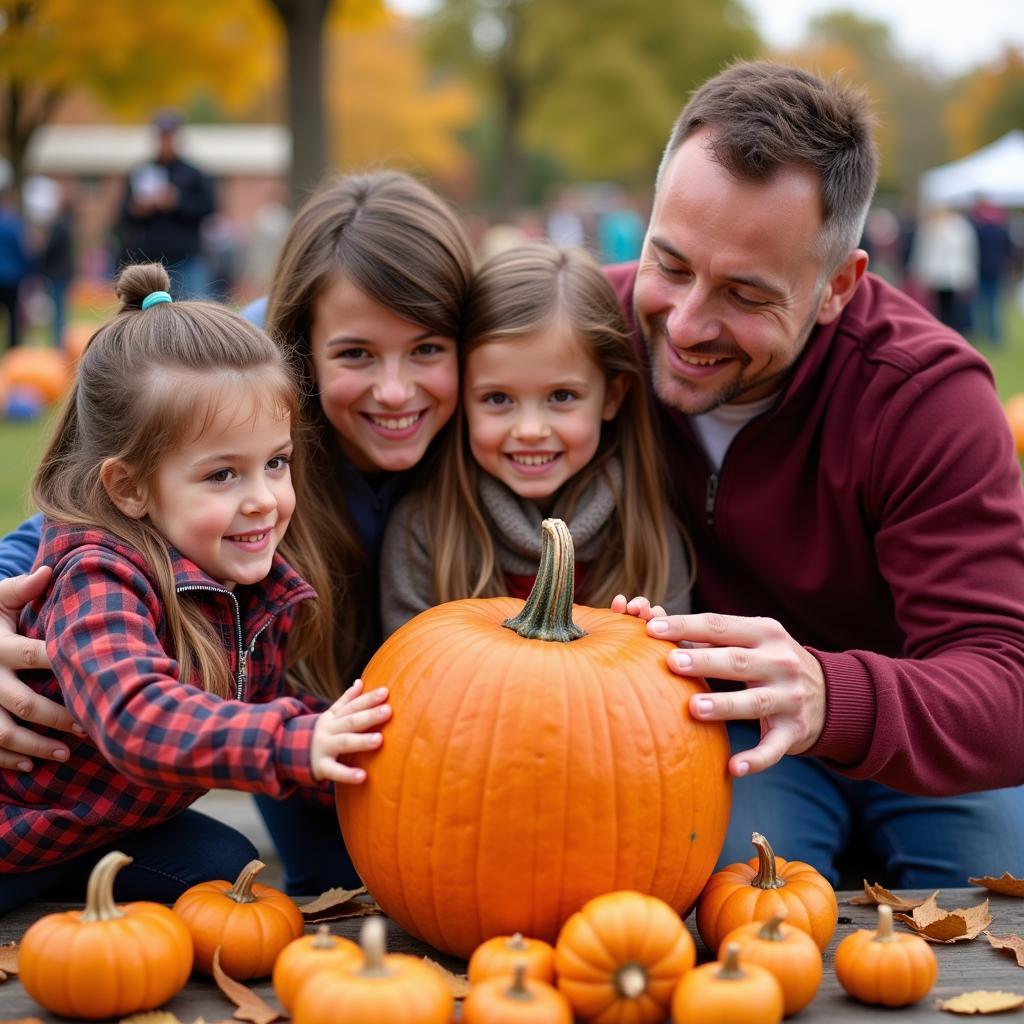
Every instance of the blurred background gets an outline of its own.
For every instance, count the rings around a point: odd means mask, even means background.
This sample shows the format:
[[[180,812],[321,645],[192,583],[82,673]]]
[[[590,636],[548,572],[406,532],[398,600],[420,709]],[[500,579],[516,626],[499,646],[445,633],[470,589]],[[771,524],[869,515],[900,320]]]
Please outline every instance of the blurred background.
[[[182,0],[140,8],[136,0],[0,0],[0,513],[0,531],[16,525],[26,512],[25,490],[49,415],[90,332],[113,308],[110,278],[131,243],[128,182],[138,198],[167,184],[158,157],[162,146],[199,171],[210,188],[190,257],[190,289],[237,306],[265,293],[277,249],[293,209],[325,174],[395,165],[424,177],[455,204],[482,253],[533,235],[586,245],[607,263],[638,254],[662,146],[690,91],[734,58],[765,56],[840,75],[868,89],[877,117],[883,169],[865,239],[873,269],[904,287],[968,337],[991,360],[1004,399],[1024,391],[1024,18],[1017,3],[859,0],[855,9],[825,0],[210,0]],[[947,254],[962,248],[957,274],[935,268],[934,249]]]

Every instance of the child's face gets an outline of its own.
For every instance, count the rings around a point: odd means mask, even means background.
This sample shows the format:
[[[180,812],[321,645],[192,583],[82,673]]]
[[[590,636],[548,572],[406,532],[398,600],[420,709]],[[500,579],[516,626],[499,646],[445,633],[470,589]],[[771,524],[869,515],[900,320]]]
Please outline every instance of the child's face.
[[[146,504],[147,515],[165,539],[210,576],[228,587],[260,582],[270,572],[273,556],[285,533],[296,503],[289,466],[292,449],[289,417],[230,388],[206,432],[164,457]]]
[[[567,326],[555,322],[531,334],[512,339],[487,342],[474,349],[467,358],[463,391],[471,452],[480,466],[521,496],[542,503],[592,460],[598,447],[602,422],[615,417],[624,394],[624,384],[617,379],[610,388],[594,359]]]
[[[454,412],[458,393],[458,370],[455,339],[438,337],[403,319],[365,295],[344,277],[339,277],[314,300],[311,333],[312,360],[324,413],[333,427],[343,454],[362,472],[409,469],[418,463],[432,440]]]

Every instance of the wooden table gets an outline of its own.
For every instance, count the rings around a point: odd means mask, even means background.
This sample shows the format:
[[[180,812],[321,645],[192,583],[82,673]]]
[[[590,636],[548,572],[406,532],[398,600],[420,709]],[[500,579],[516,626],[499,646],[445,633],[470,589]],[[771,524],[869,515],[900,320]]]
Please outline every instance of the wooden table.
[[[795,1019],[805,1024],[866,1021],[884,1012],[900,1022],[954,1020],[958,1016],[939,1012],[935,1000],[978,989],[1024,992],[1024,971],[1010,954],[991,948],[983,932],[976,940],[946,945],[933,945],[939,964],[939,977],[933,992],[916,1006],[893,1012],[864,1006],[847,997],[837,983],[833,968],[834,952],[839,939],[859,927],[874,928],[875,908],[850,905],[847,900],[855,893],[840,892],[840,921],[835,938],[826,951],[823,983],[817,998]],[[1024,900],[989,893],[979,888],[942,890],[938,903],[947,910],[973,906],[990,896],[991,930],[995,935],[1024,934]],[[164,1007],[186,1024],[200,1017],[211,1023],[230,1018],[233,1008],[209,979],[193,977],[183,991]],[[47,1024],[61,1024],[62,1019],[43,1011],[27,996],[15,976],[0,985],[0,1021],[35,1016]],[[69,908],[64,904],[35,903],[0,918],[0,942],[18,941],[29,924],[46,913]],[[440,954],[415,940],[389,921],[389,949],[429,956],[458,973],[465,970],[464,962]],[[330,923],[333,933],[356,938],[361,922],[354,920]],[[251,985],[272,1006],[278,1006],[268,979]],[[710,959],[697,938],[700,960]],[[697,939],[692,913],[686,923]]]

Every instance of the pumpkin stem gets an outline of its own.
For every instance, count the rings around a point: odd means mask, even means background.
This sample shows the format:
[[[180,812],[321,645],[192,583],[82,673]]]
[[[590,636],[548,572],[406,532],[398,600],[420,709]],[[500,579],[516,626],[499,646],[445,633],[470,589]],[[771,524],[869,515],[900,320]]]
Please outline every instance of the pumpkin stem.
[[[502,623],[524,638],[558,642],[569,642],[586,635],[585,631],[575,624],[572,617],[574,586],[574,550],[569,529],[563,521],[558,519],[545,519],[541,525],[542,532],[540,564],[533,588],[521,612]]]
[[[724,980],[740,980],[748,975],[740,966],[739,957],[741,947],[739,943],[731,942],[725,947],[725,956],[720,969],[716,972],[715,977]]]
[[[784,937],[781,931],[780,926],[787,916],[786,910],[782,909],[777,913],[766,921],[759,930],[757,934],[760,939],[774,942],[783,941]]]
[[[113,885],[115,876],[123,867],[132,862],[133,858],[119,851],[111,851],[97,862],[90,874],[87,885],[86,903],[79,920],[84,923],[113,920],[125,916],[122,910],[116,906],[113,896]]]
[[[386,977],[392,973],[385,963],[386,929],[383,918],[379,916],[368,917],[361,929],[359,942],[364,954],[364,963],[359,973],[365,977]]]
[[[513,977],[511,985],[506,991],[506,996],[511,999],[525,1002],[532,1001],[534,997],[526,986],[527,959],[518,959],[515,963],[513,970]]]
[[[311,944],[312,948],[320,950],[329,950],[334,949],[336,943],[333,937],[330,933],[328,925],[322,923],[317,929],[312,943]]]
[[[256,902],[257,898],[252,891],[252,888],[256,875],[266,867],[265,863],[256,859],[247,864],[240,873],[232,886],[225,894],[228,898],[239,904],[244,904]]]
[[[522,933],[516,931],[506,942],[506,948],[515,951],[527,950],[527,946],[524,940]]]
[[[776,889],[784,887],[786,883],[777,873],[776,860],[774,852],[767,839],[758,832],[753,832],[751,840],[758,852],[759,864],[757,873],[749,885],[762,889]]]
[[[892,908],[883,904],[878,906],[878,921],[877,930],[873,941],[887,943],[896,941],[896,936],[893,927],[893,923]]]
[[[642,966],[634,963],[623,965],[616,973],[614,979],[616,988],[620,995],[628,999],[636,999],[647,990],[647,975]]]

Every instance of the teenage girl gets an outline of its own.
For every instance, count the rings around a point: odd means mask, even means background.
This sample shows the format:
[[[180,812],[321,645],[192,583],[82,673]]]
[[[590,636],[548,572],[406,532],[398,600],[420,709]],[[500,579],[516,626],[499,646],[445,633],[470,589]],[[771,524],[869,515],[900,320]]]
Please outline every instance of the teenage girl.
[[[81,900],[92,864],[112,847],[126,851],[135,861],[119,878],[119,898],[171,901],[192,883],[213,877],[232,877],[256,852],[242,835],[187,808],[208,788],[235,788],[280,797],[304,788],[331,803],[334,783],[360,783],[365,775],[338,759],[380,745],[379,727],[390,715],[383,689],[364,694],[358,682],[332,704],[317,696],[293,697],[284,681],[288,662],[323,663],[333,625],[325,572],[295,503],[305,484],[302,450],[296,443],[300,395],[282,352],[258,329],[219,305],[171,301],[166,271],[157,263],[126,267],[116,283],[122,307],[88,344],[52,440],[33,481],[33,497],[45,517],[40,559],[52,568],[51,588],[24,609],[20,625],[25,636],[44,638],[52,671],[32,673],[30,686],[65,706],[84,731],[64,761],[45,761],[31,774],[3,768],[0,789],[0,911],[42,894]],[[303,575],[327,592],[323,604]]]
[[[604,607],[619,593],[643,593],[675,613],[689,610],[690,571],[685,542],[663,497],[642,372],[629,341],[615,294],[597,264],[584,251],[535,242],[495,255],[480,268],[470,293],[462,358],[462,405],[437,475],[425,489],[404,498],[390,519],[382,557],[382,618],[388,632],[431,605],[458,598],[506,594],[527,597],[538,565],[542,519],[551,515],[567,521],[576,549],[576,600]]]

